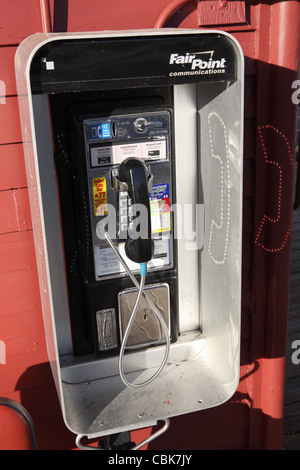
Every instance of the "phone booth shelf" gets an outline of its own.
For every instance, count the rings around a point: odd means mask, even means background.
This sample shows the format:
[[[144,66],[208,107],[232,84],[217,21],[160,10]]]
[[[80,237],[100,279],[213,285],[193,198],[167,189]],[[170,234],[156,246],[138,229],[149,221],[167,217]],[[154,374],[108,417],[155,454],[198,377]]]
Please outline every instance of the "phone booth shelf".
[[[235,393],[239,380],[241,286],[243,103],[244,72],[243,55],[237,41],[226,32],[203,30],[163,29],[90,33],[36,34],[23,41],[16,53],[16,73],[27,177],[44,322],[48,353],[65,423],[73,433],[96,437],[154,425],[158,420],[218,406],[226,401]],[[66,273],[64,240],[61,225],[61,203],[57,183],[53,149],[53,137],[51,100],[67,97],[82,104],[86,96],[111,99],[116,92],[129,99],[137,93],[157,97],[157,89],[167,91],[172,109],[173,182],[177,206],[204,207],[204,220],[200,215],[193,241],[182,231],[174,246],[178,287],[178,339],[171,343],[168,361],[157,379],[143,388],[133,389],[126,387],[119,377],[117,355],[98,357],[94,354],[73,355],[73,327],[70,322],[68,282]],[[132,351],[126,355],[126,375],[141,382],[159,367],[166,345],[162,345]]]

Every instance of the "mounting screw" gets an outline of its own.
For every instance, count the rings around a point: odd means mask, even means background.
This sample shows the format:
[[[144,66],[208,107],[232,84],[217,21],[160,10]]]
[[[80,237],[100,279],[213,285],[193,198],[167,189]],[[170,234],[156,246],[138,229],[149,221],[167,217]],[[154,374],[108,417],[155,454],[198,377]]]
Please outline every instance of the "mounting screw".
[[[227,0],[219,0],[219,7],[222,8],[226,8],[228,3]]]

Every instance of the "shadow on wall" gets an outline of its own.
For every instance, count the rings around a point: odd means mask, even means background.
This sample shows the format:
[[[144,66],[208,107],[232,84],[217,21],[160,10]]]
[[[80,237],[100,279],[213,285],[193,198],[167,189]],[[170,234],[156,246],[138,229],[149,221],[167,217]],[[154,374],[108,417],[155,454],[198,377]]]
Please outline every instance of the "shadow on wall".
[[[20,401],[29,413],[33,421],[35,432],[37,450],[70,450],[76,448],[74,434],[69,431],[64,423],[58,398],[51,370],[49,362],[29,367],[20,378],[16,385],[16,390],[20,390]],[[35,386],[36,382],[40,385]]]

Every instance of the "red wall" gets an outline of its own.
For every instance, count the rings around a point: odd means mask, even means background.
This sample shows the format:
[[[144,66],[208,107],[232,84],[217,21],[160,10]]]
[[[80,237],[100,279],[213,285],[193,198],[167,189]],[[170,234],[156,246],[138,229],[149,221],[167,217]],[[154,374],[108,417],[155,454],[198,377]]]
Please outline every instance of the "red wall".
[[[149,446],[154,449],[240,449],[281,448],[284,381],[284,366],[288,304],[293,167],[295,140],[296,106],[291,102],[292,83],[297,77],[300,7],[298,1],[249,1],[245,2],[212,0],[203,2],[189,1],[169,18],[166,26],[192,28],[203,27],[219,28],[229,31],[240,41],[246,58],[245,89],[244,203],[241,373],[241,381],[237,392],[230,401],[221,407],[171,419],[171,428]],[[32,416],[35,425],[38,449],[74,449],[74,437],[63,424],[46,353],[26,180],[14,72],[14,54],[19,43],[28,36],[43,30],[40,0],[1,0],[0,27],[0,339],[0,396],[11,398],[23,404]],[[52,31],[84,31],[153,28],[165,7],[174,3],[168,0],[135,1],[131,0],[51,0],[50,5]],[[137,443],[152,430],[133,432],[133,438]],[[5,436],[0,436],[0,448],[6,448]]]

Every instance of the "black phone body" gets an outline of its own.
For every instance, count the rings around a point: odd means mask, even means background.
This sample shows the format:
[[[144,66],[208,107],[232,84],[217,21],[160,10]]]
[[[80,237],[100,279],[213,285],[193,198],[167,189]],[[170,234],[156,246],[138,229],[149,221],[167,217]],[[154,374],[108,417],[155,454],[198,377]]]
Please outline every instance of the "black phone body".
[[[88,96],[87,102],[66,97],[52,100],[56,168],[61,210],[73,345],[75,355],[95,354],[101,357],[117,355],[137,291],[124,267],[118,259],[99,228],[99,224],[103,225],[114,245],[134,275],[139,279],[139,265],[128,256],[128,243],[135,244],[140,230],[140,213],[136,211],[135,203],[141,203],[140,195],[133,200],[129,192],[118,186],[118,171],[124,160],[135,159],[142,161],[151,177],[147,196],[150,212],[152,256],[147,265],[146,289],[155,305],[159,307],[169,329],[171,341],[176,341],[178,334],[178,320],[176,242],[174,234],[174,214],[171,207],[175,204],[172,99],[170,90],[151,90],[151,96],[142,89],[133,91],[132,101],[128,90],[117,101],[113,100],[114,105],[103,96],[92,99]],[[154,346],[164,341],[161,336],[161,328],[144,298],[136,317],[132,334],[128,339],[128,348],[135,349]],[[139,241],[145,246],[149,241],[147,231]]]

